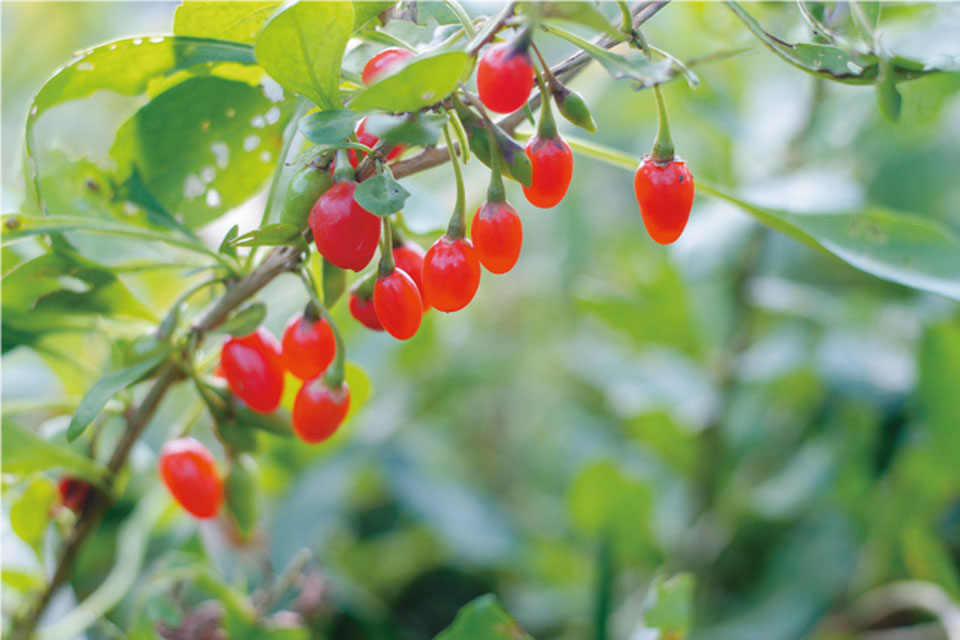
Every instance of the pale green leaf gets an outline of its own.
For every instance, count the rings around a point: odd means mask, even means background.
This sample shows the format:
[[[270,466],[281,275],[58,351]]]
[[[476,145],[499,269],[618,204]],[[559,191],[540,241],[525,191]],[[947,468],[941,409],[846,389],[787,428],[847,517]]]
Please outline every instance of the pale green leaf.
[[[251,44],[255,42],[261,27],[282,3],[277,1],[249,1],[239,2],[235,0],[223,1],[187,0],[176,8],[173,30],[176,35],[206,37]]]
[[[442,101],[453,92],[469,62],[468,56],[463,51],[449,51],[418,57],[395,73],[384,77],[356,95],[349,105],[351,109],[360,111],[378,109],[393,112],[415,111],[423,107]]]
[[[4,419],[2,423],[3,445],[0,449],[4,472],[18,475],[22,475],[53,468],[59,468],[67,471],[70,475],[105,488],[109,477],[109,471],[98,463],[65,446],[46,440],[12,420]]]

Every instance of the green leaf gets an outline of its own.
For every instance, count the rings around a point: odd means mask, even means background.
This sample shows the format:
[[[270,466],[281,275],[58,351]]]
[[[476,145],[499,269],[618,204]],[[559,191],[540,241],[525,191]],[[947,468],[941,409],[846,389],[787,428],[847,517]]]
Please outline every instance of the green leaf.
[[[891,68],[889,58],[880,62],[880,80],[876,86],[876,96],[878,105],[881,111],[890,121],[895,122],[899,120],[902,106],[902,97],[897,88],[895,74],[891,72]]]
[[[406,189],[395,180],[389,172],[384,172],[360,183],[353,194],[357,203],[365,209],[378,216],[388,216],[400,210],[410,194]]]
[[[603,13],[591,2],[577,2],[564,1],[560,2],[552,2],[535,5],[531,3],[523,3],[517,8],[527,14],[533,11],[542,11],[542,16],[546,18],[556,18],[580,24],[601,32],[619,42],[625,41],[626,37],[618,28],[613,26]]]
[[[366,403],[372,393],[372,382],[368,373],[363,367],[352,362],[347,361],[345,368],[345,380],[350,390],[350,406],[347,414],[345,418],[345,422],[349,421]]]
[[[259,30],[263,24],[282,3],[277,1],[264,2],[258,1],[235,2],[235,0],[223,1],[185,0],[175,11],[173,31],[176,35],[206,37],[252,44],[256,41]]]
[[[467,54],[461,51],[448,51],[418,57],[395,73],[384,77],[357,94],[350,104],[350,109],[363,111],[378,109],[396,113],[414,111],[441,101],[448,97],[455,89],[469,62]]]
[[[296,246],[305,245],[299,228],[292,224],[286,223],[277,223],[275,224],[268,224],[239,236],[232,240],[230,244],[235,247],[272,246],[285,245]]]
[[[259,62],[277,82],[287,89],[311,99],[322,109],[337,109],[341,104],[338,90],[342,57],[354,24],[354,10],[351,2],[299,2],[274,15],[264,26],[256,42],[256,57]]]
[[[353,132],[358,122],[365,114],[361,112],[333,109],[335,110],[317,111],[307,114],[299,121],[299,130],[304,137],[311,142],[318,145],[336,144],[345,141]]]
[[[879,76],[880,59],[874,54],[860,54],[832,45],[802,43],[798,44],[789,44],[765,31],[758,21],[737,2],[725,2],[728,6],[756,37],[772,51],[789,63],[809,73],[828,79],[851,84],[874,84]],[[890,61],[893,80],[899,81],[913,79],[929,74],[960,69],[960,58],[947,59],[943,62],[925,63],[900,57],[892,57]]]
[[[634,81],[637,87],[642,88],[664,83],[669,81],[684,70],[668,59],[657,61],[649,61],[641,52],[634,52],[629,57],[609,51],[555,25],[548,21],[542,25],[545,30],[566,40],[579,47],[599,63],[615,78],[625,78]]]
[[[248,454],[243,454],[233,460],[225,482],[225,494],[228,511],[244,538],[248,537],[256,526],[259,516],[259,484],[257,478],[257,469],[254,460]]]
[[[359,30],[377,17],[380,13],[396,4],[396,1],[384,0],[360,0],[353,3],[355,13],[354,24],[354,31]]]
[[[500,603],[492,593],[477,598],[461,608],[452,624],[434,638],[437,640],[475,640],[479,639],[490,640],[520,640],[532,638],[519,625]]]
[[[4,418],[2,424],[3,445],[0,451],[4,472],[23,476],[35,472],[60,467],[71,475],[103,488],[108,487],[109,472],[104,466],[64,446],[46,440],[14,421]]]
[[[418,114],[415,119],[411,120],[406,117],[381,114],[376,114],[368,117],[365,126],[366,131],[376,136],[380,139],[395,144],[402,144],[422,146],[435,146],[439,140],[445,120],[444,116],[437,114]]]
[[[666,579],[660,574],[652,582],[644,599],[643,608],[643,621],[647,627],[661,630],[661,636],[677,640],[681,640],[688,635],[693,620],[693,599],[695,579],[692,573],[681,573]]]
[[[169,348],[163,352],[155,354],[142,361],[123,369],[108,374],[97,381],[84,397],[70,421],[66,434],[68,441],[75,441],[99,413],[110,399],[121,391],[143,379],[165,359]]]
[[[43,477],[37,477],[29,483],[26,489],[17,500],[12,503],[10,510],[10,523],[13,530],[21,539],[32,547],[39,556],[42,545],[44,532],[50,520],[50,512],[56,502],[58,492],[55,485],[50,479]]]
[[[267,311],[266,305],[261,302],[255,302],[245,307],[237,312],[217,328],[218,331],[240,337],[248,335],[254,332],[262,323],[266,317]]]
[[[275,413],[265,414],[255,412],[247,408],[239,408],[236,412],[236,420],[238,425],[242,427],[247,427],[271,433],[275,435],[287,437],[293,434],[289,417],[283,417]]]
[[[228,231],[221,242],[218,248],[218,252],[237,258],[238,254],[235,247],[231,243],[237,238],[239,231],[239,224],[234,224]]]
[[[929,434],[929,450],[945,470],[957,477],[956,452],[960,446],[960,431],[957,427],[957,418],[960,414],[960,395],[956,390],[956,372],[960,370],[960,327],[955,323],[940,323],[929,328],[924,336],[920,347],[918,363],[919,372],[918,393],[921,408],[926,421],[926,429]]]
[[[346,271],[322,258],[322,300],[325,306],[329,309],[336,303],[346,290],[347,281],[346,276]]]
[[[274,105],[259,88],[246,83],[217,77],[199,77],[186,80],[159,94],[119,128],[110,154],[117,162],[121,176],[139,172],[143,183],[165,208],[181,215],[187,226],[196,227],[211,221],[256,193],[271,175],[282,147],[282,133],[288,110],[286,105]]]

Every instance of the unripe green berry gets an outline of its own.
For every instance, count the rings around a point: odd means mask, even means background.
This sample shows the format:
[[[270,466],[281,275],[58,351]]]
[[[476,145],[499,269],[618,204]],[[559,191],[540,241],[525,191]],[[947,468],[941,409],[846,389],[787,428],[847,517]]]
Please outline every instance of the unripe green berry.
[[[591,133],[595,133],[597,129],[597,125],[585,100],[579,92],[564,87],[562,92],[555,94],[556,101],[558,109],[562,116],[570,122],[577,126],[582,128]]]
[[[309,164],[295,172],[291,178],[285,194],[279,222],[293,225],[302,232],[307,226],[310,212],[317,200],[332,184],[332,178],[329,171],[315,168]]]

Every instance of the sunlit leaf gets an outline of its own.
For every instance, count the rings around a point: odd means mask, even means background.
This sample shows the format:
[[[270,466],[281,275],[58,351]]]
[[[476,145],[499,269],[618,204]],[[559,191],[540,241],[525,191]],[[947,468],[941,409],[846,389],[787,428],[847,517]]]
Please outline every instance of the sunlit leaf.
[[[400,71],[384,77],[356,95],[349,105],[352,110],[367,110],[380,109],[391,112],[401,112],[414,111],[441,101],[449,96],[456,87],[469,61],[468,57],[463,51],[448,51],[417,57],[403,67]]]
[[[263,2],[259,1],[247,1],[241,2],[229,1],[186,0],[175,10],[173,31],[176,35],[206,37],[253,44],[262,25],[282,3],[278,1]]]
[[[3,445],[1,449],[4,472],[19,475],[55,468],[61,469],[73,476],[105,488],[109,475],[107,469],[98,463],[64,446],[44,439],[16,422],[5,418],[2,423]]]

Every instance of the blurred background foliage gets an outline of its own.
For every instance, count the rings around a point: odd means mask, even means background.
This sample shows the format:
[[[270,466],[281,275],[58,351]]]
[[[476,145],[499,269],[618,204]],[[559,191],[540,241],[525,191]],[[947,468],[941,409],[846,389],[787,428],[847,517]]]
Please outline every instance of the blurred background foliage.
[[[202,406],[185,386],[170,395],[132,456],[123,489],[73,571],[72,585],[80,601],[118,572],[123,598],[88,631],[88,638],[151,637],[214,617],[241,638],[252,594],[275,637],[306,637],[291,627],[292,610],[321,638],[433,638],[471,599],[493,591],[526,631],[536,638],[678,638],[727,639],[956,638],[960,576],[960,322],[955,302],[874,278],[762,226],[729,204],[699,193],[687,233],[669,249],[652,244],[643,228],[626,172],[577,155],[572,189],[559,207],[545,212],[528,207],[514,182],[507,192],[525,221],[525,245],[518,266],[507,276],[484,275],[476,301],[455,316],[429,312],[417,337],[404,344],[357,327],[340,303],[335,311],[346,333],[355,397],[370,397],[335,440],[319,448],[263,434],[256,460],[264,493],[262,514],[252,540],[239,545],[222,522],[198,523],[176,508],[158,486],[153,466],[159,446],[193,420],[193,433],[218,451]],[[647,39],[683,60],[746,47],[747,53],[698,67],[702,85],[693,91],[680,80],[665,87],[676,145],[695,175],[757,204],[808,212],[886,208],[918,214],[960,231],[960,74],[939,74],[899,85],[904,108],[897,124],[882,117],[872,88],[826,83],[787,65],[768,51],[719,3],[671,3],[643,28]],[[170,33],[175,3],[3,3],[3,213],[18,211],[25,196],[20,162],[23,125],[33,92],[76,50],[123,36]],[[102,369],[152,326],[149,317],[122,324],[102,319],[91,332],[47,335],[40,350],[14,349],[3,356],[3,415],[61,443],[70,414]],[[53,200],[71,215],[94,215],[103,202],[84,185],[109,171],[114,133],[137,100],[102,92],[58,109],[39,131]],[[71,515],[58,510],[50,527],[54,474],[3,479],[4,618],[33,596]],[[594,63],[571,84],[586,97],[600,126],[592,141],[635,154],[647,151],[657,128],[653,96],[612,79]],[[960,4],[882,5],[880,30],[890,50],[921,59],[957,51]],[[404,180],[414,194],[405,213],[410,228],[430,232],[447,217],[455,192],[449,165]],[[159,315],[191,281],[178,272],[129,268],[120,277],[146,308]],[[745,5],[772,32],[790,41],[809,40],[809,30],[793,3]],[[274,334],[307,300],[294,276],[283,276],[263,292]],[[161,258],[165,249],[86,238],[82,249],[106,265]],[[230,226],[255,227],[263,195],[199,232],[214,247]],[[99,420],[95,451],[104,456],[122,429],[121,416],[109,409]],[[477,207],[486,190],[486,172],[475,160],[467,166],[468,206]],[[35,254],[23,243],[3,248],[3,273]],[[542,34],[537,38],[550,61],[571,53],[571,46]],[[62,591],[46,618],[55,622],[76,604]],[[373,49],[363,44],[345,62],[357,70]],[[470,12],[489,13],[494,4],[467,3]],[[415,41],[412,25],[398,25],[400,35]],[[205,346],[212,364],[219,345]]]

